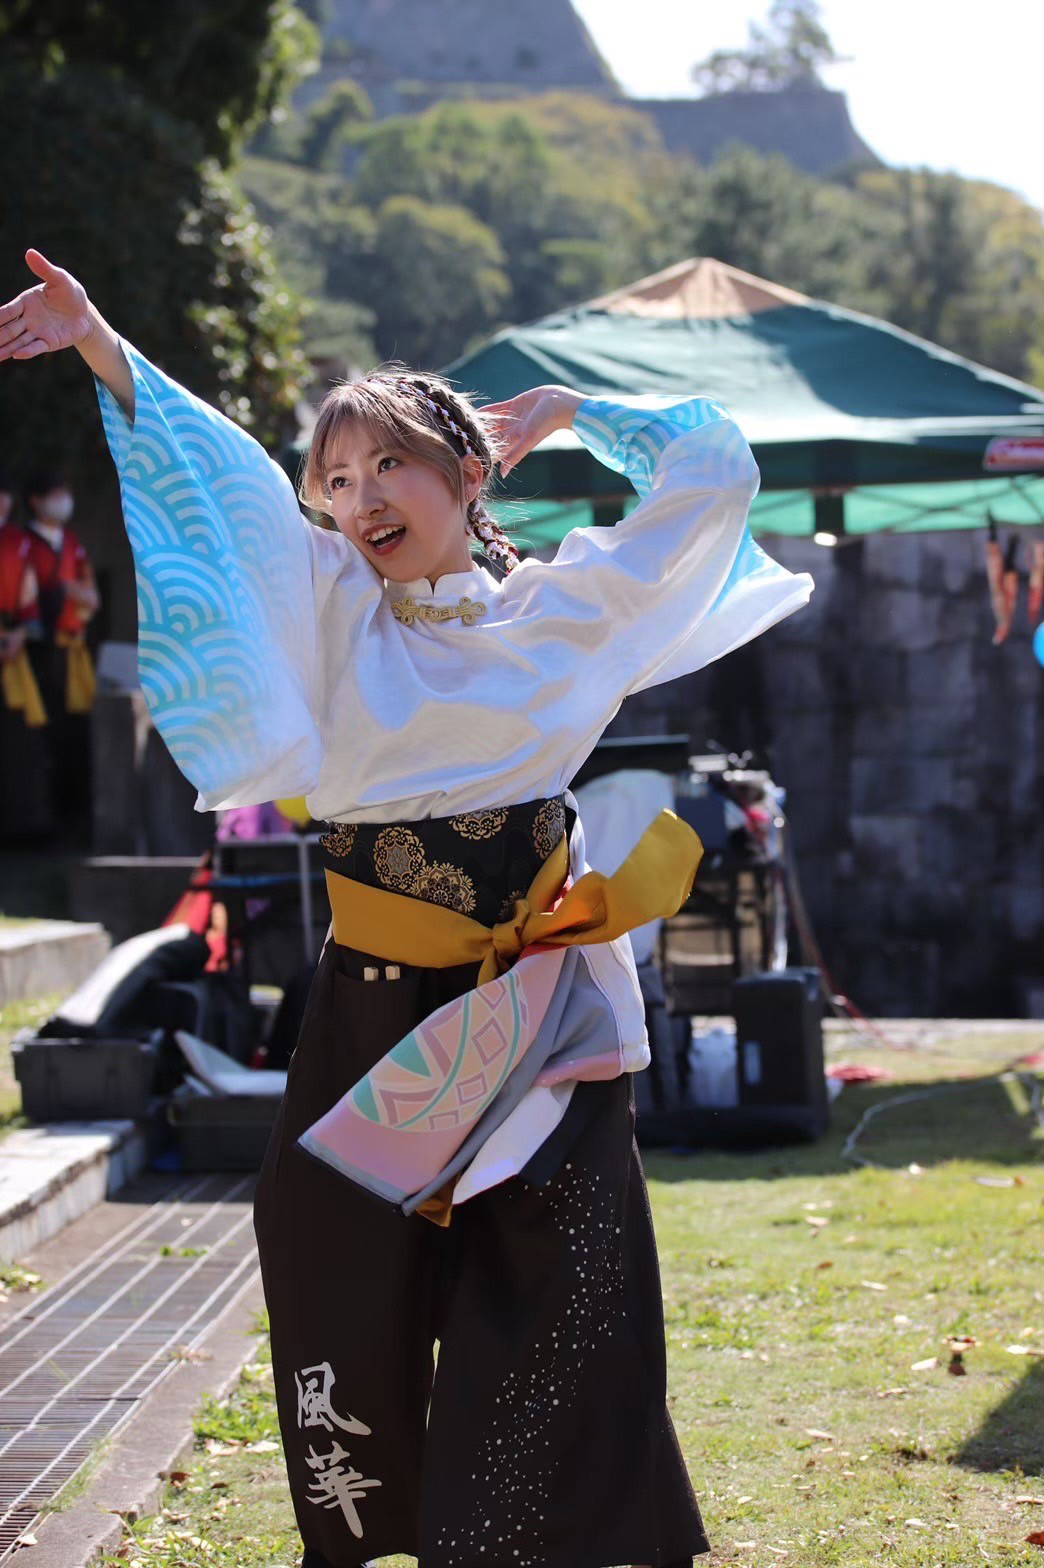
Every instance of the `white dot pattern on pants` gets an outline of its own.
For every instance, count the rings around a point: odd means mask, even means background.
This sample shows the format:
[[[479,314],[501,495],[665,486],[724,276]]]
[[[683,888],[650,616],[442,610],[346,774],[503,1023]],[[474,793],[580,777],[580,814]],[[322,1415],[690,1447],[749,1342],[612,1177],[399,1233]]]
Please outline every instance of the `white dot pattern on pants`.
[[[571,1160],[546,1187],[552,1224],[564,1236],[576,1236],[563,1254],[573,1267],[576,1290],[569,1294],[562,1321],[546,1336],[525,1346],[524,1363],[507,1374],[491,1405],[493,1415],[477,1454],[482,1486],[468,1529],[469,1548],[475,1536],[495,1528],[522,1538],[511,1552],[512,1568],[542,1568],[546,1558],[542,1527],[553,1481],[555,1420],[572,1418],[573,1399],[580,1385],[583,1357],[612,1338],[625,1313],[623,1267],[616,1201],[606,1184]],[[467,1558],[448,1553],[437,1568],[466,1568]],[[504,1534],[496,1536],[497,1547],[504,1544]],[[494,1558],[505,1555],[493,1548]]]

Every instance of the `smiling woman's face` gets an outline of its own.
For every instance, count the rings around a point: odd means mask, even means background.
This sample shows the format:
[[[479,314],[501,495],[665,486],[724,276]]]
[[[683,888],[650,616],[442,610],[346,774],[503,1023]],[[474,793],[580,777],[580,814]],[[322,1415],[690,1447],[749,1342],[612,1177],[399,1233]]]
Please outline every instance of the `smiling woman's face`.
[[[442,473],[416,455],[376,444],[373,435],[360,424],[344,421],[331,444],[324,471],[329,510],[339,530],[358,547],[382,577],[399,583],[426,578],[434,585],[443,573],[470,571],[473,565],[467,542],[465,513]],[[475,458],[464,458],[465,504],[478,492],[482,477],[481,466]],[[378,537],[393,530],[394,535],[381,543]]]

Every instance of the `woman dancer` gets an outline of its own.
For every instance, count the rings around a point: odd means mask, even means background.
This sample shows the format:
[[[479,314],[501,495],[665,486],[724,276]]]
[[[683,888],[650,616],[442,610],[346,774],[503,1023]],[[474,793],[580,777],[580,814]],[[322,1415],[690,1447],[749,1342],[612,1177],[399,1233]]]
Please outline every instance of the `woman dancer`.
[[[613,879],[588,871],[570,781],[627,694],[704,666],[806,602],[812,583],[784,572],[755,546],[744,523],[758,474],[746,442],[721,407],[704,399],[604,401],[551,385],[478,411],[441,379],[393,367],[331,391],[321,407],[302,489],[337,525],[328,531],[304,522],[289,482],[247,435],[170,380],[110,330],[70,274],[29,250],[26,262],[42,281],[0,309],[0,358],[26,359],[74,344],[95,375],[139,578],[141,679],[155,722],[206,810],[300,794],[330,827],[324,841],[334,922],[313,982],[277,1123],[257,1186],[255,1221],[272,1331],[273,1369],[288,1475],[307,1568],[350,1568],[397,1551],[418,1555],[426,1568],[601,1568],[614,1564],[681,1565],[709,1548],[667,1407],[662,1302],[649,1204],[633,1134],[631,1074],[649,1059],[627,930],[685,898],[700,851],[668,812]],[[571,532],[552,563],[522,562],[483,507],[497,464],[503,474],[550,432],[571,426],[594,454],[630,478],[644,499],[625,522]],[[493,1085],[490,1066],[504,1059],[504,1000],[530,1049]],[[503,579],[473,562],[470,544],[479,543]],[[346,1124],[357,1142],[334,1148]]]

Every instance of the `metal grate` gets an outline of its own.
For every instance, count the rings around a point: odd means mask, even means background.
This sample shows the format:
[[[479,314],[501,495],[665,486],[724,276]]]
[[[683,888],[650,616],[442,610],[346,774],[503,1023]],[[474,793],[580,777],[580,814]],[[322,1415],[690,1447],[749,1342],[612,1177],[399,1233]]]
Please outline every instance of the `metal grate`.
[[[188,1182],[146,1210],[58,1284],[31,1301],[0,1338],[0,1562],[4,1562],[41,1507],[73,1475],[103,1437],[112,1435],[146,1396],[179,1363],[170,1353],[181,1346],[191,1350],[256,1281],[257,1267],[250,1201],[254,1177],[207,1176]]]

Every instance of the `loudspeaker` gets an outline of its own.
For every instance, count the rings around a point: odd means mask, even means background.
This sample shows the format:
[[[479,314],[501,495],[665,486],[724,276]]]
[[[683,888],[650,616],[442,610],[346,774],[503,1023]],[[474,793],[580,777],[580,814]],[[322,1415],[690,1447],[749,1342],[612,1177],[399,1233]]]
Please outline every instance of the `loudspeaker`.
[[[825,1129],[828,1117],[822,1030],[822,986],[817,969],[797,968],[741,978],[734,985],[739,1103],[741,1107],[773,1107],[793,1112],[795,1129],[815,1138]]]

